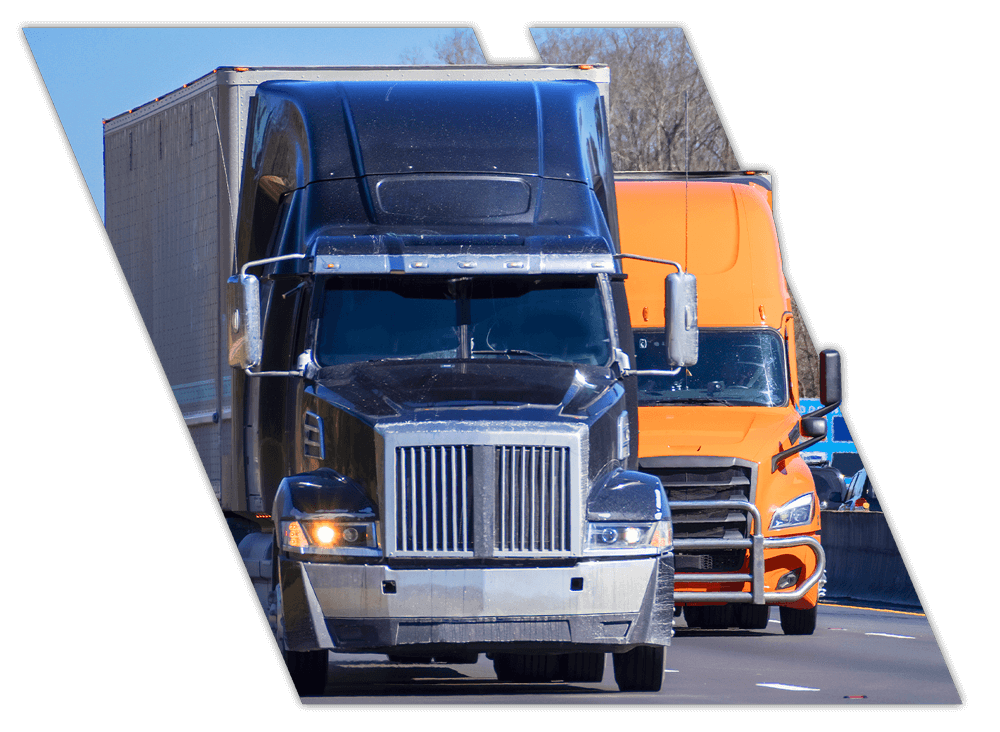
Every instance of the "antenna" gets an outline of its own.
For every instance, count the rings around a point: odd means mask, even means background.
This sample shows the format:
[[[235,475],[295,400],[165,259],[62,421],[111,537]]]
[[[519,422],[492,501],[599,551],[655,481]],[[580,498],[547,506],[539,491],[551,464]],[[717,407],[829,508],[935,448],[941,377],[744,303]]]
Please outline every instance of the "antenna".
[[[689,265],[688,248],[688,190],[690,162],[689,153],[688,105],[688,92],[686,89],[684,93],[685,113],[685,266]]]

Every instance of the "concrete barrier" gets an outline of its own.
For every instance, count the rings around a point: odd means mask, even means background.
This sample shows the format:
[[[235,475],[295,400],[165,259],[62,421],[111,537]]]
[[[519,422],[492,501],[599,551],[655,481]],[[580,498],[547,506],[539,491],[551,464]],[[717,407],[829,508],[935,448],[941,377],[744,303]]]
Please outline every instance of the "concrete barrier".
[[[863,511],[822,511],[821,515],[822,543],[827,559],[826,599],[851,600],[920,607],[920,602],[883,513]]]

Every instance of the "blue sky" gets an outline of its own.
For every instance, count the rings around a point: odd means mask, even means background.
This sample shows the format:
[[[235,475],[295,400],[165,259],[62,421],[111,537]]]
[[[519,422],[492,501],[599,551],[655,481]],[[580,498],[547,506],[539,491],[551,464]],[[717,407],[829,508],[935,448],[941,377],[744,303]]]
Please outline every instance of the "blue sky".
[[[428,62],[434,59],[433,43],[452,33],[449,27],[250,28],[116,27],[24,27],[25,37],[98,210],[103,220],[103,148],[102,121],[153,99],[198,78],[220,66],[370,65],[399,64],[405,54],[421,53]]]

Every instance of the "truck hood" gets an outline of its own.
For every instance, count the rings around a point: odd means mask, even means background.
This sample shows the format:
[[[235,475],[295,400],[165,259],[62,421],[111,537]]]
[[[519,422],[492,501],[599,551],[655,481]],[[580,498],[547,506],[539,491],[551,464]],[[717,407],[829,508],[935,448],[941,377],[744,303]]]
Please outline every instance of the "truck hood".
[[[784,449],[790,445],[789,433],[798,422],[799,416],[793,408],[675,406],[639,408],[639,457],[679,455],[703,455],[737,457],[757,462],[779,451],[779,441]]]
[[[587,420],[603,412],[621,397],[615,390],[617,383],[608,368],[548,362],[519,361],[393,361],[360,363],[322,368],[317,375],[316,396],[372,423],[386,419],[450,419],[489,418],[489,412],[518,412],[517,418]]]

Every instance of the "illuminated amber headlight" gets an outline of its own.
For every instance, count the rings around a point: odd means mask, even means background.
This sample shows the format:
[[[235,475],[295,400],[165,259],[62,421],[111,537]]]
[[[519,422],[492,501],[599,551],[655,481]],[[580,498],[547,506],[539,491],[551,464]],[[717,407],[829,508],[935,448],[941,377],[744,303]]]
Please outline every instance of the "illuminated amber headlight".
[[[373,556],[380,555],[377,539],[377,522],[338,521],[319,519],[286,520],[281,522],[281,546],[286,551],[304,554],[319,554]]]

